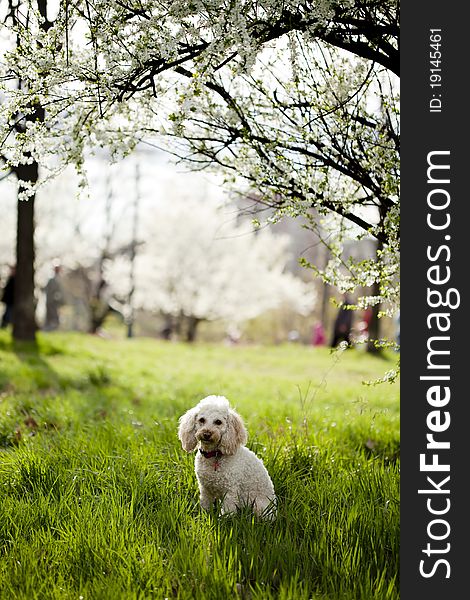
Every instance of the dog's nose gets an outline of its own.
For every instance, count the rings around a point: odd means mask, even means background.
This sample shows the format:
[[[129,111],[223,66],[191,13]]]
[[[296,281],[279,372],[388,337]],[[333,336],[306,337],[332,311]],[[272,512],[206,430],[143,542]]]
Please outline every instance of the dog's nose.
[[[211,439],[211,433],[209,432],[204,432],[203,435],[204,440],[208,441],[209,440]]]

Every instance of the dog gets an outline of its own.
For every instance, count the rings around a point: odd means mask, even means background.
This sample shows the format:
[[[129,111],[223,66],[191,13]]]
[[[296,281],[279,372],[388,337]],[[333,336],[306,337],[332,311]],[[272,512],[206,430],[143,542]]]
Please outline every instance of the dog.
[[[197,451],[195,459],[195,471],[199,486],[201,507],[209,511],[217,501],[221,501],[221,514],[231,514],[243,507],[251,507],[255,514],[263,518],[270,519],[275,518],[277,501],[272,481],[261,459],[245,446],[247,439],[247,433],[242,418],[230,407],[229,402],[224,396],[211,395],[203,399],[193,408],[189,410],[179,419],[178,436],[183,448],[187,452]]]

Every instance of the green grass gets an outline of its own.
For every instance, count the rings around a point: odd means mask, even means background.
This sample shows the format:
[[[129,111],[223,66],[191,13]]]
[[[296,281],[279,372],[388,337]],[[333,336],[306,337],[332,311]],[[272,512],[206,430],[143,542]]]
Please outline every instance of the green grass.
[[[76,334],[41,334],[38,348],[12,344],[9,334],[0,332],[0,599],[118,599],[163,598],[222,600],[227,598],[304,600],[398,600],[399,524],[399,412],[398,383],[367,386],[361,382],[374,379],[393,367],[394,357],[374,358],[354,349],[335,356],[327,350],[299,346],[259,347],[191,346],[147,340],[107,340]],[[182,451],[176,435],[178,416],[210,393],[226,395],[243,416],[249,432],[249,446],[261,456],[271,474],[279,499],[279,516],[274,523],[259,522],[246,512],[223,518],[200,511],[192,457]]]

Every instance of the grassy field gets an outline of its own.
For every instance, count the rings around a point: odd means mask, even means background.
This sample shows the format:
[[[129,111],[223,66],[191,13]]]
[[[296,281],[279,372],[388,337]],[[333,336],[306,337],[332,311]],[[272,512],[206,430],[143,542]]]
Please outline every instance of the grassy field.
[[[291,345],[266,348],[176,344],[146,340],[107,340],[76,334],[41,334],[38,349],[13,345],[8,333],[0,332],[0,599],[111,599],[163,598],[222,600],[227,598],[304,600],[398,599],[399,525],[399,409],[398,384],[363,385],[393,367],[394,357],[374,358],[354,349],[335,355],[328,350]],[[259,522],[246,513],[222,518],[200,511],[192,457],[181,450],[176,434],[178,417],[205,396],[212,393],[226,395],[244,418],[249,434],[248,445],[262,457],[272,477],[279,499],[279,516],[274,523]]]

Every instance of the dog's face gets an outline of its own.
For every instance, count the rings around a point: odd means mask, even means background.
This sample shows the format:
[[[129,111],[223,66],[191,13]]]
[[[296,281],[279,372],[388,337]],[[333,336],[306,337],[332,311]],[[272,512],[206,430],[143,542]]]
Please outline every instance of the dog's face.
[[[220,444],[223,435],[227,430],[228,414],[228,410],[223,410],[217,407],[212,406],[201,406],[194,417],[194,434],[201,447],[206,450],[210,450]]]
[[[201,401],[198,405],[181,417],[178,434],[184,449],[189,452],[195,449],[197,445],[208,451],[219,449],[224,454],[233,454],[238,446],[245,443],[247,434],[240,416],[230,408],[226,398],[219,396],[209,396]]]

